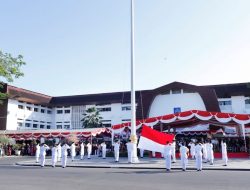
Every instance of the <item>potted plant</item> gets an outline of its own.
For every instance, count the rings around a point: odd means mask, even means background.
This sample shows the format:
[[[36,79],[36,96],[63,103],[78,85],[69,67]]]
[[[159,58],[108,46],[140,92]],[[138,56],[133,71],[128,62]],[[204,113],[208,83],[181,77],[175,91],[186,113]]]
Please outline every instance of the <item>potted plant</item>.
[[[20,144],[13,144],[12,148],[13,148],[14,151],[15,149],[15,154],[16,156],[20,156],[21,152],[22,145]]]

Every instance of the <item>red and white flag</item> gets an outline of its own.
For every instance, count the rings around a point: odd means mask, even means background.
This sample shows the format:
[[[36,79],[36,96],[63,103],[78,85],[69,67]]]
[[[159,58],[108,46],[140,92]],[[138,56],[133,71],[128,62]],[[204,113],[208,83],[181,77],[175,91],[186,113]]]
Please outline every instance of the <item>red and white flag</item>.
[[[141,136],[139,141],[138,148],[142,149],[147,150],[158,152],[164,152],[164,148],[166,144],[167,141],[172,142],[174,138],[174,135],[161,132],[155,130],[149,127],[144,125],[142,129]]]

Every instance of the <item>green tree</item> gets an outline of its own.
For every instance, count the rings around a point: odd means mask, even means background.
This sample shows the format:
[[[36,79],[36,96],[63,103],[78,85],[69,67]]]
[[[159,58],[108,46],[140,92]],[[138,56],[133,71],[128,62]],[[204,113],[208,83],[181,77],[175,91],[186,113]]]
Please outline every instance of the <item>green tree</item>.
[[[94,107],[90,107],[92,108],[88,108],[83,115],[83,119],[81,121],[83,122],[82,125],[83,128],[96,128],[101,126],[101,122],[102,116],[101,118],[99,111]]]
[[[18,57],[13,57],[12,55],[8,53],[4,53],[0,50],[0,105],[3,101],[3,100],[7,98],[7,94],[6,94],[2,92],[1,91],[3,88],[3,83],[2,85],[3,79],[7,81],[8,82],[13,82],[14,80],[14,78],[18,78],[24,76],[24,73],[20,70],[21,66],[22,66],[26,64],[23,60],[23,56],[21,55],[16,56]]]

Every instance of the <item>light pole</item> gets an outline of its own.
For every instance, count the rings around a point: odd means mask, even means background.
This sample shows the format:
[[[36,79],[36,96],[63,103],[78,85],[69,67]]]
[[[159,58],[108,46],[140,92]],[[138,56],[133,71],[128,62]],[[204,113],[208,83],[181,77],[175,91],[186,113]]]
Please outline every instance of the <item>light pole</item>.
[[[136,112],[135,97],[134,78],[135,71],[134,60],[134,0],[131,0],[131,114],[131,134],[130,139],[133,146],[132,147],[132,155],[131,153],[132,159],[132,163],[136,163],[139,161],[137,155],[137,145],[136,126]]]

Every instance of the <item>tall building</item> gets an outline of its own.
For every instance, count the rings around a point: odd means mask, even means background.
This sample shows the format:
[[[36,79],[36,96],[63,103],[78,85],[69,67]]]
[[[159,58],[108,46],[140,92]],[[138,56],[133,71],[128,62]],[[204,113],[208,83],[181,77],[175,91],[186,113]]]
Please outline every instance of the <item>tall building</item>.
[[[102,118],[102,125],[108,127],[113,125],[130,121],[131,113],[130,96],[130,92],[120,92],[80,95],[54,97],[5,84],[4,88],[0,91],[9,93],[9,97],[0,107],[0,130],[45,129],[79,129],[83,128],[81,120],[86,109],[94,106],[99,110]],[[244,83],[202,86],[197,86],[178,82],[174,82],[158,88],[150,90],[146,90],[136,91],[136,113],[137,119],[140,119],[191,110],[199,110],[221,112],[226,112],[244,114],[250,114],[250,83]]]

